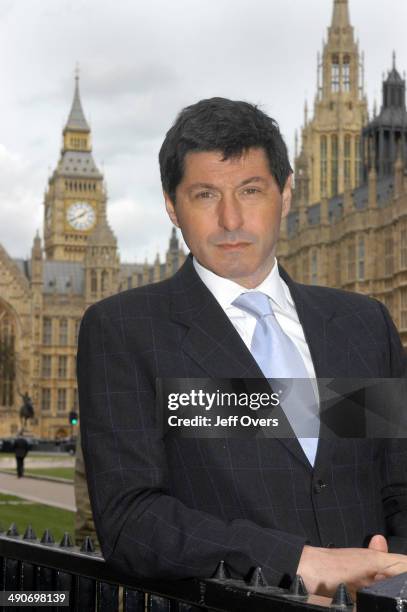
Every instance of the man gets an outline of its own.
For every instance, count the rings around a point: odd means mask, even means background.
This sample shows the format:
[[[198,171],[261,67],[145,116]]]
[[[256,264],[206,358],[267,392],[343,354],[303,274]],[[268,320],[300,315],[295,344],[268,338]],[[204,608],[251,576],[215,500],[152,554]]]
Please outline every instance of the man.
[[[20,478],[24,476],[24,462],[25,458],[28,453],[29,449],[29,445],[27,440],[21,431],[14,441],[13,445],[13,449],[15,454],[16,462],[17,477]]]
[[[354,590],[379,578],[407,571],[407,461],[405,441],[352,440],[296,439],[216,439],[163,437],[158,426],[159,417],[155,403],[156,378],[268,378],[268,364],[262,365],[253,348],[253,337],[257,332],[257,317],[242,307],[241,294],[256,293],[270,306],[274,332],[298,365],[289,376],[302,377],[299,368],[309,377],[400,377],[406,375],[406,357],[388,312],[377,300],[337,290],[296,284],[277,264],[275,254],[281,220],[288,214],[291,198],[291,170],[285,145],[275,122],[253,105],[214,97],[184,109],[167,135],[160,151],[160,169],[167,211],[174,224],[180,228],[191,253],[182,268],[169,280],[121,293],[90,307],[84,316],[79,339],[78,372],[84,457],[95,522],[105,559],[124,571],[154,578],[211,577],[220,559],[224,559],[235,576],[245,576],[253,566],[261,566],[268,583],[285,585],[299,572],[312,592],[331,593],[341,581]],[[271,357],[272,364],[279,363],[280,354]]]

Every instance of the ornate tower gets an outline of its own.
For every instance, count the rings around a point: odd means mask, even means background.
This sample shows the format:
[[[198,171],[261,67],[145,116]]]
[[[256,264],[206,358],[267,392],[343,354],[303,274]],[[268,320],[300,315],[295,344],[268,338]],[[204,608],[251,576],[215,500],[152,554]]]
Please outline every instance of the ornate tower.
[[[44,245],[47,259],[77,261],[83,261],[89,234],[96,225],[99,216],[106,210],[106,195],[103,183],[103,177],[96,166],[92,156],[91,132],[82,108],[79,89],[79,76],[76,74],[74,97],[71,110],[63,134],[63,143],[59,162],[49,181],[44,203]]]
[[[367,180],[369,172],[373,167],[379,180],[386,176],[393,175],[395,162],[399,158],[404,166],[407,160],[407,120],[406,97],[406,85],[396,68],[395,54],[393,54],[393,65],[386,78],[383,82],[382,93],[382,105],[379,115],[375,116],[363,131],[363,169],[365,181]]]
[[[319,202],[322,198],[329,197],[358,185],[360,181],[360,131],[367,121],[367,104],[363,89],[363,66],[360,61],[358,46],[354,39],[353,27],[350,25],[348,0],[334,0],[332,21],[328,31],[328,39],[323,48],[322,63],[318,53],[318,84],[314,104],[314,117],[309,121],[305,111],[300,155],[295,160],[296,175],[300,188],[297,198],[303,200],[305,193],[308,197],[308,204]]]

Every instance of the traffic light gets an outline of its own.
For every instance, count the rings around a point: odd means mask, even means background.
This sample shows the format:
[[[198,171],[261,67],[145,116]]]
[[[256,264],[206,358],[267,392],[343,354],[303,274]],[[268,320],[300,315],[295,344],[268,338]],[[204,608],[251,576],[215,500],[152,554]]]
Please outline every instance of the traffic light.
[[[71,411],[69,414],[69,421],[71,425],[77,425],[78,423],[78,413],[75,411]]]

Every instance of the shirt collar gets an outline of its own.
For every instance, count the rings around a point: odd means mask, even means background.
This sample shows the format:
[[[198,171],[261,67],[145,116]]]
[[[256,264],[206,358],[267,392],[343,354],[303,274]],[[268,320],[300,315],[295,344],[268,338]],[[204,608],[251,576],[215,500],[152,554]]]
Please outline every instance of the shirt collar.
[[[248,289],[229,279],[219,276],[203,266],[193,256],[193,264],[197,273],[206,286],[211,292],[224,310],[231,306],[233,301],[242,293],[250,291],[259,291],[264,293],[283,310],[294,304],[291,295],[287,286],[279,274],[277,259],[275,259],[272,269],[268,275],[259,286],[253,289]]]

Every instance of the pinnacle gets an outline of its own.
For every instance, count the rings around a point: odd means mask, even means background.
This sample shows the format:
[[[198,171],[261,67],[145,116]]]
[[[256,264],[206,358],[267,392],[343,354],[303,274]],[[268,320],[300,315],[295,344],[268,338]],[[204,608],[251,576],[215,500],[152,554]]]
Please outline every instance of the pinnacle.
[[[331,28],[346,28],[350,26],[349,9],[348,0],[334,0],[333,12]]]
[[[75,79],[75,86],[74,97],[71,109],[66,126],[65,125],[65,130],[70,130],[90,132],[90,128],[88,124],[84,114],[80,97],[79,86],[79,76],[80,75],[76,74]]]

